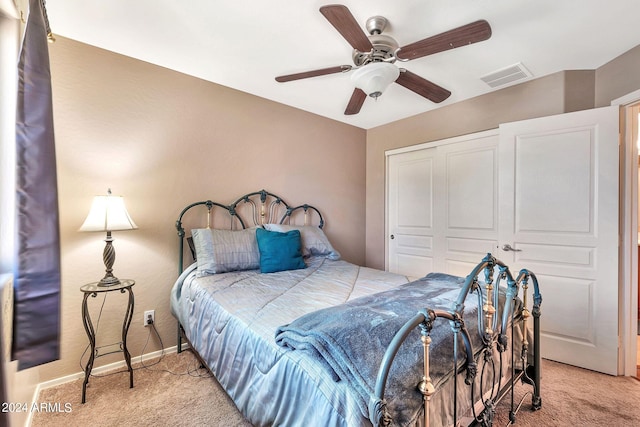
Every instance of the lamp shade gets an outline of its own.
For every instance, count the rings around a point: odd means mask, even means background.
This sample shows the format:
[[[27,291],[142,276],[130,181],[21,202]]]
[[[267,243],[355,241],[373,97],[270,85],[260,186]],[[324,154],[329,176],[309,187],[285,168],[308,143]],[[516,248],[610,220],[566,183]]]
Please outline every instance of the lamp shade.
[[[123,197],[119,196],[113,196],[109,194],[105,196],[95,196],[92,203],[89,213],[79,231],[109,231],[137,229],[137,226],[129,215],[126,209]]]
[[[357,88],[361,89],[368,95],[374,98],[379,97],[389,85],[395,81],[399,76],[400,70],[394,65],[387,62],[372,62],[358,69],[352,74],[351,79]]]

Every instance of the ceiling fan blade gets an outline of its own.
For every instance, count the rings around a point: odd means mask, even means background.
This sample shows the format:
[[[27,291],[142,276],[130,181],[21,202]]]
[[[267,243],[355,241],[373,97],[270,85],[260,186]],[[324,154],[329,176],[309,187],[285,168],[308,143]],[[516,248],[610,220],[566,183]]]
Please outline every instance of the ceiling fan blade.
[[[401,69],[400,74],[396,81],[400,85],[430,100],[435,103],[439,103],[448,98],[451,94],[451,92],[405,69]]]
[[[358,88],[355,88],[347,106],[344,113],[346,115],[353,115],[358,114],[367,96],[365,92]]]
[[[352,67],[348,65],[343,65],[321,69],[314,70],[298,73],[280,76],[279,76],[274,79],[278,82],[288,82],[290,81],[308,78],[337,73],[346,72],[352,69]]]
[[[367,52],[372,51],[373,47],[369,39],[365,33],[361,28],[347,7],[343,5],[328,5],[320,7],[320,11],[323,15],[337,30],[353,48],[361,52]]]
[[[485,20],[481,20],[450,30],[439,34],[407,45],[403,47],[396,53],[396,57],[402,60],[411,60],[440,52],[489,39],[492,33],[489,23]]]

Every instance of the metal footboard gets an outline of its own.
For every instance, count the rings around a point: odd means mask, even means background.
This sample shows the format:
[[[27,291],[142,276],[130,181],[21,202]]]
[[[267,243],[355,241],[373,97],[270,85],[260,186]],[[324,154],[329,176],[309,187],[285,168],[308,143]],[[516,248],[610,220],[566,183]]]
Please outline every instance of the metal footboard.
[[[452,400],[453,410],[453,426],[459,424],[458,401],[463,396],[458,396],[459,351],[458,346],[461,337],[464,345],[465,362],[461,369],[466,371],[464,383],[469,387],[472,412],[472,423],[492,427],[497,404],[506,396],[510,397],[509,423],[515,423],[516,414],[524,399],[515,404],[513,390],[517,380],[531,384],[532,410],[540,409],[542,404],[541,393],[540,317],[542,300],[536,275],[525,269],[521,270],[515,279],[505,264],[488,254],[467,277],[457,300],[449,311],[422,309],[397,332],[387,349],[378,372],[373,398],[369,407],[369,414],[374,426],[390,426],[394,415],[385,400],[385,391],[391,366],[401,345],[415,328],[419,327],[423,351],[423,375],[417,382],[417,389],[423,396],[424,426],[430,427],[429,411],[432,396],[436,391],[430,375],[430,334],[434,324],[439,319],[447,319],[453,331],[453,367],[454,395]],[[482,347],[476,354],[463,320],[464,304],[470,292],[477,294],[479,307],[478,314],[478,333],[482,339]],[[499,352],[499,372],[502,373],[503,353],[511,348],[510,379],[503,385],[501,378],[495,379],[494,348]],[[504,306],[500,314],[497,288],[504,279],[507,288]],[[533,360],[529,361],[528,320],[533,314]],[[524,332],[521,348],[515,349],[514,330],[517,321]],[[479,384],[482,409],[476,414],[476,377],[480,372]],[[514,313],[514,303],[521,293],[523,308],[521,313]],[[483,393],[483,384],[489,366],[492,372],[487,392]],[[533,303],[531,313],[527,308],[530,284],[533,284]],[[522,369],[516,371],[516,360],[520,361]],[[480,368],[475,354],[482,360]],[[484,284],[478,278],[484,273]],[[508,331],[511,332],[511,344],[508,338]]]

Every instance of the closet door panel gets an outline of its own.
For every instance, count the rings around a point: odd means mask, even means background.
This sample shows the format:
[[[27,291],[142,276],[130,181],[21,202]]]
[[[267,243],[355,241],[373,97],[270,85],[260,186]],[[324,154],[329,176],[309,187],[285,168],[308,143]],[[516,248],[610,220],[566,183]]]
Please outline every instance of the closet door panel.
[[[440,249],[437,253],[438,264],[443,266],[442,271],[455,275],[466,276],[486,254],[495,252],[498,236],[498,134],[483,135],[478,137],[469,136],[467,140],[438,147],[438,158],[442,169],[439,175],[440,179],[437,191],[440,210],[438,212],[441,226],[436,232],[436,244]]]
[[[552,238],[561,234],[572,234],[592,239],[595,232],[594,224],[596,195],[595,142],[587,128],[575,131],[569,131],[539,135],[523,135],[516,140],[515,171],[514,191],[515,197],[515,219],[514,230],[516,234],[525,233],[540,239]]]
[[[434,267],[433,259],[434,253],[434,209],[435,149],[425,149],[393,155],[388,157],[388,262],[388,270],[394,272],[414,277],[421,277],[432,271]]]

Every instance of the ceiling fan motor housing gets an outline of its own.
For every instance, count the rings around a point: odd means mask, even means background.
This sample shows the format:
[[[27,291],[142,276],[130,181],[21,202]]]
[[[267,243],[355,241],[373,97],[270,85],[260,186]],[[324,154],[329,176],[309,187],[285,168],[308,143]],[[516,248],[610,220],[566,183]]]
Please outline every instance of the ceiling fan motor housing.
[[[387,62],[394,63],[396,59],[395,56],[395,52],[399,46],[395,39],[389,36],[381,34],[373,34],[368,37],[373,47],[372,52],[361,52],[356,49],[353,52],[353,62],[358,67],[373,62]]]

